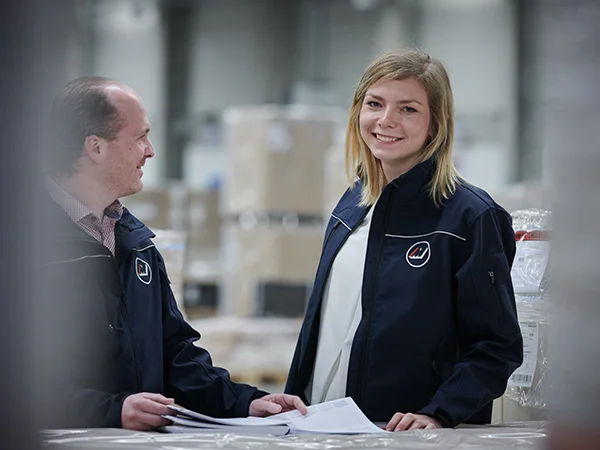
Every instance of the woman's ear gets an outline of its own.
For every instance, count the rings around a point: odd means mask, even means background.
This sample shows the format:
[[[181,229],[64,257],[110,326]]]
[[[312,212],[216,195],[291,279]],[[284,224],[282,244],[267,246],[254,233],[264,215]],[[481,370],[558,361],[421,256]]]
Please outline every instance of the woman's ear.
[[[428,137],[430,141],[431,142],[434,138],[436,134],[436,128],[433,122],[434,121],[431,121],[429,127],[428,133]]]

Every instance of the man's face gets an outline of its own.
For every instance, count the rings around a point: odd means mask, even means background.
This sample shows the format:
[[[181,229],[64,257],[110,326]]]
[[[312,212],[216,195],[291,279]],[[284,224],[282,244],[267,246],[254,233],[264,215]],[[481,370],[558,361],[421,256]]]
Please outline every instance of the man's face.
[[[142,178],[143,174],[142,168],[148,158],[154,157],[154,149],[149,138],[150,126],[144,106],[135,92],[119,87],[109,88],[109,93],[116,104],[121,116],[121,128],[116,138],[108,143],[108,151],[102,166],[106,188],[116,194],[116,198],[121,198],[139,192],[143,186]]]

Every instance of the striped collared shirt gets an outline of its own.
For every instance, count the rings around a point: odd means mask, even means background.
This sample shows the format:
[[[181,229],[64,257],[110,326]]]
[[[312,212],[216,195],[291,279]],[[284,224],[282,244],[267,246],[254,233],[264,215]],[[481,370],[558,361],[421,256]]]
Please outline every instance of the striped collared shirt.
[[[123,213],[123,206],[119,200],[116,200],[104,210],[104,214],[102,218],[98,218],[91,210],[70,194],[67,192],[50,177],[46,177],[46,186],[51,197],[80,228],[92,237],[109,249],[114,256],[115,252],[115,224],[121,217]]]

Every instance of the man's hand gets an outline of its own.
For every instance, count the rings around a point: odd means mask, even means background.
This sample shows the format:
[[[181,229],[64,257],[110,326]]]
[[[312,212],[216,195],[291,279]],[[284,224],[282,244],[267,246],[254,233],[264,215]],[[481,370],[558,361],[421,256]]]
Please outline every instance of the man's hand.
[[[297,409],[304,415],[308,413],[305,405],[299,397],[286,394],[270,394],[252,401],[249,408],[249,416],[264,417]]]
[[[401,431],[419,429],[433,429],[442,428],[441,424],[431,416],[408,413],[407,414],[401,413],[396,413],[388,423],[385,429],[388,431]]]
[[[174,403],[173,399],[167,398],[160,394],[150,393],[138,393],[126,397],[123,403],[121,412],[122,428],[127,429],[141,431],[149,430],[168,425],[172,422],[160,416],[172,413],[171,410],[165,406]]]

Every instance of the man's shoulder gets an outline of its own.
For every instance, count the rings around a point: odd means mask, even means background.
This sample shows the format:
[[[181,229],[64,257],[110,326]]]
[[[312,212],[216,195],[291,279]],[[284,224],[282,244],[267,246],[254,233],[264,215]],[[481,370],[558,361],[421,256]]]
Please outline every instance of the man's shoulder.
[[[44,226],[46,231],[45,235],[48,237],[61,239],[71,237],[78,237],[85,234],[60,206],[54,200],[49,193],[46,192],[35,199],[35,205],[38,212],[37,216],[41,218],[44,222]]]
[[[139,219],[125,207],[123,207],[123,212],[120,219],[117,222],[117,226],[121,226],[126,230],[130,232],[143,229],[146,230],[151,231],[146,225],[146,224]]]
[[[154,232],[148,228],[145,224],[130,212],[127,208],[123,208],[123,213],[121,217],[117,222],[115,226],[115,236],[116,244],[118,249],[117,253],[121,252],[125,254],[135,249],[151,249],[155,247],[151,239],[156,236]]]

